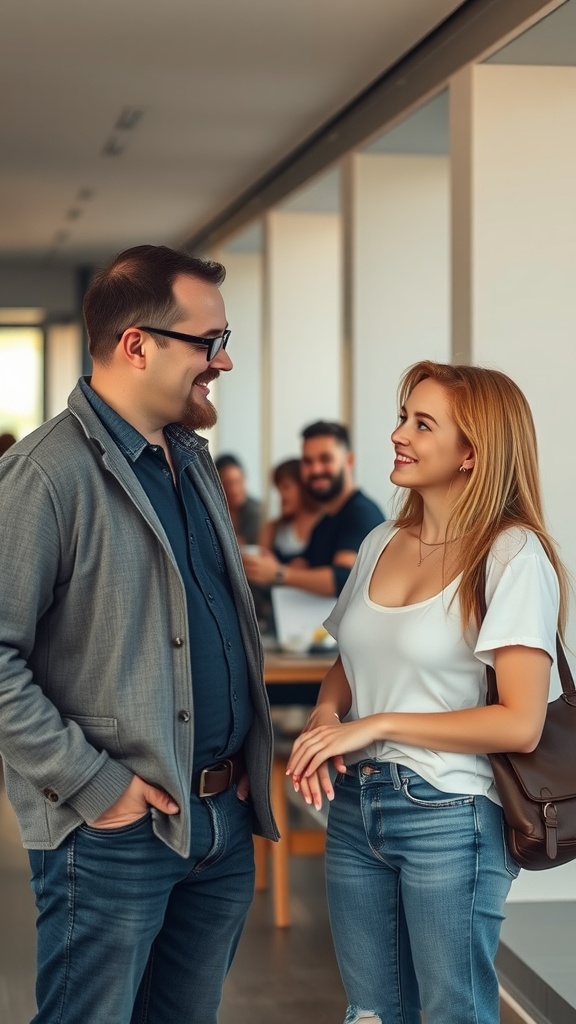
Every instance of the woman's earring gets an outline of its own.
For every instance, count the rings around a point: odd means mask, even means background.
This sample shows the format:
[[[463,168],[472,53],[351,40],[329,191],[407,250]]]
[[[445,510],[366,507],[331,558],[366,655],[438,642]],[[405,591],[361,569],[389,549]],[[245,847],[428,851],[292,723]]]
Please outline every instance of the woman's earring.
[[[463,464],[460,468],[459,466],[459,472],[468,472],[468,470]]]

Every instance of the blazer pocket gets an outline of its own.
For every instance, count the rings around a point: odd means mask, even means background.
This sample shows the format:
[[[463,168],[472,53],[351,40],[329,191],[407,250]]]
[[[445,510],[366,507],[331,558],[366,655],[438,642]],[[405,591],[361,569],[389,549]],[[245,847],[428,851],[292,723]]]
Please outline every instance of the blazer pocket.
[[[63,720],[76,723],[82,731],[88,741],[99,751],[105,750],[111,756],[117,758],[125,758],[125,753],[121,745],[119,737],[118,723],[117,718],[73,714],[65,712],[62,716]]]

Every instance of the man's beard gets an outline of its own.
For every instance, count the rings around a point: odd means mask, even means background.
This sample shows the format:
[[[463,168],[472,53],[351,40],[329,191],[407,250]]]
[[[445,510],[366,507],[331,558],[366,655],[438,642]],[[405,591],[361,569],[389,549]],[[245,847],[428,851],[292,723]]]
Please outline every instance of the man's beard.
[[[329,476],[330,484],[326,487],[315,489],[314,486],[315,480],[310,480],[305,483],[305,488],[309,495],[317,501],[321,503],[326,503],[331,501],[342,493],[345,485],[345,474],[343,469],[338,474]],[[322,480],[328,480],[328,476],[323,476]]]
[[[182,421],[185,426],[194,430],[203,430],[213,428],[217,421],[217,411],[210,401],[206,399],[202,405],[194,400],[190,400],[187,405]]]
[[[217,411],[211,402],[207,398],[200,402],[193,399],[193,390],[189,399],[181,422],[188,428],[196,430],[205,430],[214,427],[217,421]],[[219,377],[219,372],[212,371],[205,374],[200,375],[195,379],[194,384],[199,383],[206,385]]]

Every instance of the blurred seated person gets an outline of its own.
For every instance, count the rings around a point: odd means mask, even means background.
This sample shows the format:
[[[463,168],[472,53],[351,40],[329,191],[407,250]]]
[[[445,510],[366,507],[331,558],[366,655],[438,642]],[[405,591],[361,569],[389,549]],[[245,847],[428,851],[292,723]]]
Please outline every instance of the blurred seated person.
[[[301,476],[304,487],[310,497],[320,503],[324,513],[314,527],[308,544],[302,555],[285,564],[270,551],[264,551],[258,555],[243,555],[246,574],[251,584],[292,586],[325,596],[339,595],[349,575],[361,543],[368,533],[385,519],[380,507],[356,486],[353,479],[353,458],[347,426],[336,422],[318,421],[303,430]]]
[[[236,456],[227,453],[219,456],[215,459],[215,465],[218,472],[227,501],[233,526],[239,545],[254,545],[258,543],[263,519],[263,514],[261,502],[247,494],[245,473],[242,465]]]
[[[301,464],[299,459],[293,458],[278,464],[273,470],[272,479],[280,497],[280,516],[276,519],[265,522],[260,534],[259,543],[262,548],[272,551],[279,562],[285,563],[302,554],[309,542],[311,532],[321,513],[321,505],[313,499],[303,485],[300,470]]]
[[[2,456],[12,445],[16,443],[16,437],[11,433],[8,432],[0,434],[0,456]]]

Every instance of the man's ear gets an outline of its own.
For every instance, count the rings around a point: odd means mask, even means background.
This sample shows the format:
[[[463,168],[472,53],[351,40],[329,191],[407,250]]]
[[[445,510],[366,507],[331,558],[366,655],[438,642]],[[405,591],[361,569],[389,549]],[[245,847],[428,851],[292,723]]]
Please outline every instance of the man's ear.
[[[143,333],[136,328],[129,328],[123,334],[118,344],[118,347],[127,361],[139,369],[145,367],[145,358],[146,348]]]

